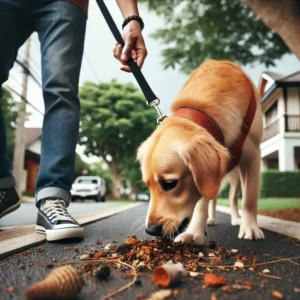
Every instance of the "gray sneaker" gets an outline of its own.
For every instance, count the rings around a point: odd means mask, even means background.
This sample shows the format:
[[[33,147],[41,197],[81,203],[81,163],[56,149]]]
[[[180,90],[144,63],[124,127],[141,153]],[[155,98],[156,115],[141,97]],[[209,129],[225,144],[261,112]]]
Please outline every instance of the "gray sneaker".
[[[19,208],[21,202],[17,193],[14,187],[10,187],[12,188],[2,189],[0,189],[0,218],[1,218],[7,214],[8,214]]]
[[[65,202],[60,199],[53,199],[49,200],[44,200],[41,204],[38,213],[36,225],[36,229],[38,233],[42,233],[46,235],[47,241],[53,241],[65,239],[76,238],[83,238],[84,234],[84,229],[71,217],[66,208]]]

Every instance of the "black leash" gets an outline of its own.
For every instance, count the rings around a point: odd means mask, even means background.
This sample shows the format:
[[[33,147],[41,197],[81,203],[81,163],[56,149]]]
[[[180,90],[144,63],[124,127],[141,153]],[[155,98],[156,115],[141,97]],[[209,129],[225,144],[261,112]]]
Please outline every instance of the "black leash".
[[[159,125],[166,116],[162,115],[162,114],[158,106],[160,101],[156,96],[149,85],[137,64],[131,57],[127,63],[131,70],[141,89],[147,101],[147,105],[154,108],[157,112],[159,117],[157,121]],[[114,21],[103,0],[96,0],[97,3],[109,27],[117,42],[118,42],[123,48],[125,44],[121,35]]]

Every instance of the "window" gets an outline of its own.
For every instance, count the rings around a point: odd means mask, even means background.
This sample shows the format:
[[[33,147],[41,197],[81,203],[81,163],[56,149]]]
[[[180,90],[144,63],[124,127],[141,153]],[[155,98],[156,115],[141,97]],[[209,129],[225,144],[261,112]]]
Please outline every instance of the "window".
[[[278,113],[278,101],[276,101],[265,113],[266,126],[270,124],[277,119]]]
[[[80,179],[78,182],[78,184],[96,184],[99,182],[95,179]]]

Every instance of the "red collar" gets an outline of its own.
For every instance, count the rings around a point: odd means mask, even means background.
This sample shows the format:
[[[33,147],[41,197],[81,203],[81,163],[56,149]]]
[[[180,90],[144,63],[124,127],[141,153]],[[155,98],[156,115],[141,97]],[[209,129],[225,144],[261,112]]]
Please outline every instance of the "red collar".
[[[227,172],[230,172],[234,167],[238,165],[242,152],[243,145],[251,127],[255,114],[257,105],[254,93],[251,99],[245,116],[242,125],[240,133],[238,137],[228,149],[231,154],[231,159],[229,163],[227,168]],[[180,108],[175,111],[173,115],[176,116],[186,118],[206,129],[220,144],[224,145],[224,136],[222,130],[214,120],[203,112],[194,109],[188,108]]]

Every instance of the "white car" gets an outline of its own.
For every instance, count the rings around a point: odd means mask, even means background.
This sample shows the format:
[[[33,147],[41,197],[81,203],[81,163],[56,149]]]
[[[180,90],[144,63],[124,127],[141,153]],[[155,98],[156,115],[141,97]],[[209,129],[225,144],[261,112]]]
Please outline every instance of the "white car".
[[[97,202],[104,202],[106,201],[105,197],[106,193],[106,183],[104,179],[100,177],[94,176],[79,176],[81,177],[77,177],[72,186],[71,193],[72,197],[72,201],[75,201],[77,199],[93,199]]]

